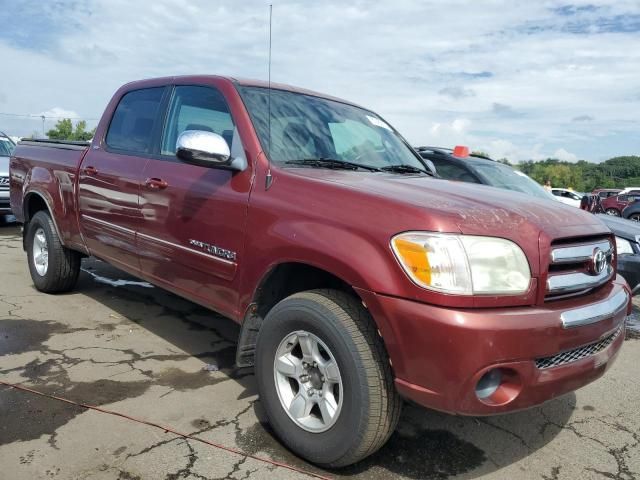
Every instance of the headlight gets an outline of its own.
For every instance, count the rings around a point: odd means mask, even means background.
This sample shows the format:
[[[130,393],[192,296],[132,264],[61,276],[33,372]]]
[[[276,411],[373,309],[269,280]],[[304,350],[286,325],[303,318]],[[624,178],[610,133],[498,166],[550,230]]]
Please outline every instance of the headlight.
[[[615,238],[616,244],[616,248],[618,255],[627,254],[633,254],[634,252],[630,242],[627,240],[616,236]]]
[[[505,239],[490,237],[420,232],[406,232],[393,237],[391,241],[392,248],[400,264],[413,281],[421,287],[446,293],[467,295],[476,294],[514,294],[526,292],[529,287],[531,276],[528,262],[522,250],[514,243]]]

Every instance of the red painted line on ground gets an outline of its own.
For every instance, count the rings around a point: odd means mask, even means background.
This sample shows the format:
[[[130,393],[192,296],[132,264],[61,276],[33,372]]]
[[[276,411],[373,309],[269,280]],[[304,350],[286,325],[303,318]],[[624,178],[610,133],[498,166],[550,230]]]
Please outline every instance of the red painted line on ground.
[[[287,464],[245,453],[239,450],[212,442],[177,431],[172,428],[146,420],[140,419],[118,412],[91,405],[86,404],[61,397],[44,393],[18,384],[13,384],[0,380],[0,384],[17,390],[34,394],[91,410],[119,417],[142,424],[160,429],[166,432],[170,432],[180,437],[200,442],[224,451],[264,463],[279,467],[317,479],[324,480],[332,480],[331,478],[295,467]]]

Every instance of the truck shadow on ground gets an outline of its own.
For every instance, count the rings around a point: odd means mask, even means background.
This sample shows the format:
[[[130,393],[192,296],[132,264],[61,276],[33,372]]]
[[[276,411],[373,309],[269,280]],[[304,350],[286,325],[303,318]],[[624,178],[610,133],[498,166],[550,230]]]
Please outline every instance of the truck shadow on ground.
[[[390,473],[412,479],[444,478],[460,475],[464,478],[475,478],[516,462],[544,446],[556,436],[569,421],[576,406],[576,395],[570,394],[531,410],[499,417],[456,417],[407,405],[397,429],[387,444],[377,453],[355,466],[342,470],[328,472],[331,477],[388,478]],[[209,365],[215,365],[225,375],[223,381],[235,381],[242,385],[244,391],[239,399],[256,395],[256,385],[251,371],[234,369],[235,345],[240,328],[232,321],[158,288],[149,286],[102,262],[89,259],[83,261],[83,270],[76,292],[86,295],[116,312],[122,324],[136,325],[165,340],[179,349],[175,358],[186,355],[198,358]],[[272,434],[258,400],[253,405],[258,421],[251,427],[237,432],[235,441],[238,447],[248,454],[266,454],[277,460],[311,471],[322,473],[319,469],[300,460],[283,447]],[[207,371],[191,373],[170,369],[162,374],[150,376],[149,383],[169,386],[177,390],[196,389],[221,380],[212,380]],[[96,329],[108,329],[113,327],[96,325]],[[133,389],[132,396],[141,394],[139,389]]]

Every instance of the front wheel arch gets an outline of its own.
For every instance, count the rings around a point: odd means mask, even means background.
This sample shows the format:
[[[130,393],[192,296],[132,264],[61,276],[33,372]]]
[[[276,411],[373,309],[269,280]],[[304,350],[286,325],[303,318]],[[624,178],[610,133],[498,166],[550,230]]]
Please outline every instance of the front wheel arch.
[[[354,298],[368,309],[363,299],[352,285],[332,272],[303,262],[284,262],[274,266],[265,273],[255,291],[251,302],[246,308],[242,323],[236,354],[236,366],[241,367],[252,367],[255,362],[255,350],[257,338],[264,319],[272,308],[283,299],[300,292],[318,289],[330,289],[343,292]],[[388,345],[396,344],[394,332],[385,322],[383,318],[372,317],[380,332],[386,349]],[[387,349],[388,355],[392,353]]]

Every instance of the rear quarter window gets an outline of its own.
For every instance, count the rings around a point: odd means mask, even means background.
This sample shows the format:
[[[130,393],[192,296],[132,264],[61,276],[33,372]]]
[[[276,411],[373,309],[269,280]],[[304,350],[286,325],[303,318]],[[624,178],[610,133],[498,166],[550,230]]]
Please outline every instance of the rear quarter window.
[[[113,115],[106,137],[106,145],[113,149],[132,153],[147,154],[152,152],[154,131],[158,122],[158,115],[165,87],[155,87],[128,92],[122,97]]]

